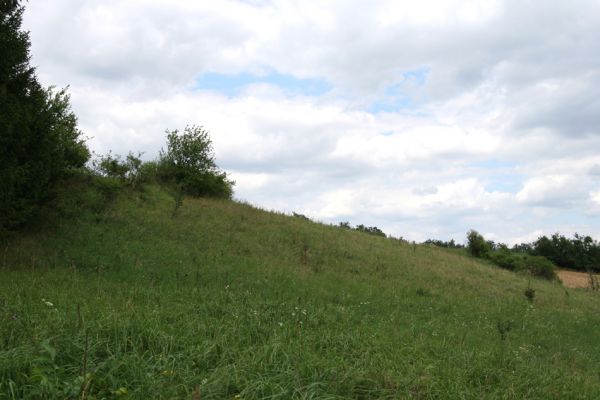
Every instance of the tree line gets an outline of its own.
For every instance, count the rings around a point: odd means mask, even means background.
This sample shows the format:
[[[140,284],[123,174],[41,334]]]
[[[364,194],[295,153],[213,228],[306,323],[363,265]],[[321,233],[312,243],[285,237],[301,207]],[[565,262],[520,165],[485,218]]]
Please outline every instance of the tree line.
[[[576,233],[571,239],[555,232],[551,237],[542,236],[532,243],[525,243],[514,245],[512,251],[531,255],[542,256],[548,259],[558,266],[562,268],[584,271],[593,271],[600,272],[600,243],[587,235],[583,236]]]
[[[588,235],[580,235],[575,233],[572,238],[556,233],[550,236],[542,236],[533,242],[516,244],[509,248],[506,244],[487,240],[475,230],[470,230],[467,234],[467,246],[457,243],[453,240],[447,241],[432,239],[426,240],[423,244],[446,248],[460,249],[465,248],[470,255],[487,260],[502,268],[514,271],[524,271],[536,276],[552,279],[556,277],[556,267],[586,272],[600,272],[600,243]]]

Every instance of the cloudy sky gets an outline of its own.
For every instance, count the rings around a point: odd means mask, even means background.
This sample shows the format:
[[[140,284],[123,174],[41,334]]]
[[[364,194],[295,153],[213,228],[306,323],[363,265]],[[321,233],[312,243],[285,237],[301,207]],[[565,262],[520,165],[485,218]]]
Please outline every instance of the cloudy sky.
[[[146,158],[154,158],[165,142],[165,129],[183,128],[188,124],[203,125],[211,132],[218,164],[236,180],[235,197],[267,209],[302,213],[322,222],[365,224],[411,240],[464,238],[467,229],[476,229],[488,238],[510,243],[533,240],[542,234],[578,232],[600,238],[600,1],[459,1],[437,0],[402,1],[164,0],[38,0],[27,2],[24,27],[31,31],[32,60],[44,85],[69,86],[73,108],[92,149],[98,153],[144,151]]]

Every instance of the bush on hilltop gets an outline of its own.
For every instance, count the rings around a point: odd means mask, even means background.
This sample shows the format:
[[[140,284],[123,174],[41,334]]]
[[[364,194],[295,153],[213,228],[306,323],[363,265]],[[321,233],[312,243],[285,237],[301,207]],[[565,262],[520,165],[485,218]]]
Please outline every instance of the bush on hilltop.
[[[225,198],[230,199],[233,194],[233,188],[234,182],[228,179],[226,173],[220,170],[216,165],[211,140],[207,131],[202,126],[187,126],[181,134],[178,130],[167,131],[167,151],[161,151],[157,167],[157,175],[159,180],[176,188],[185,194],[193,196],[204,196]]]

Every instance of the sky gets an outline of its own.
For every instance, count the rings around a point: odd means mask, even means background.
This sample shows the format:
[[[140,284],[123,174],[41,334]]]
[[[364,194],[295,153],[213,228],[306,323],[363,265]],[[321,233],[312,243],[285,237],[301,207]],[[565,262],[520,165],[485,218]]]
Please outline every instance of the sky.
[[[269,210],[301,213],[319,222],[374,226],[393,236],[419,241],[431,238],[464,242],[467,230],[476,229],[488,239],[513,244],[558,232],[569,236],[576,232],[600,238],[600,1],[451,1],[447,0],[393,1],[332,0],[326,1],[241,0],[203,1],[179,0],[38,0],[25,3],[24,28],[30,31],[32,62],[43,85],[69,86],[72,106],[91,149],[98,154],[144,152],[144,159],[154,159],[165,144],[165,131],[199,124],[211,133],[217,163],[235,182],[235,198]]]

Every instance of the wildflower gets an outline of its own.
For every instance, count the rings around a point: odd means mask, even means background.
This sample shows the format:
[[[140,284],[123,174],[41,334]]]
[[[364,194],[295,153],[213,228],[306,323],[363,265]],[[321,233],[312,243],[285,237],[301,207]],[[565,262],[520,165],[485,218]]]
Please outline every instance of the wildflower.
[[[278,323],[280,327],[283,327],[283,322],[280,322]]]
[[[47,299],[42,298],[42,302],[48,307],[54,307],[54,304],[49,301],[45,300]]]

